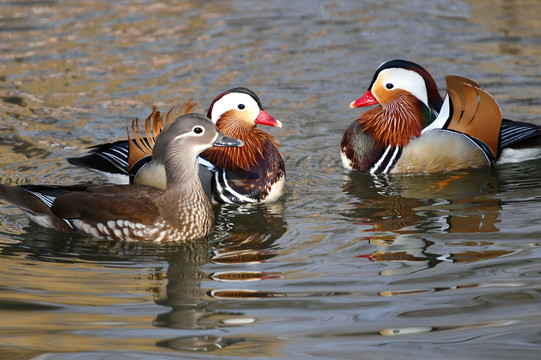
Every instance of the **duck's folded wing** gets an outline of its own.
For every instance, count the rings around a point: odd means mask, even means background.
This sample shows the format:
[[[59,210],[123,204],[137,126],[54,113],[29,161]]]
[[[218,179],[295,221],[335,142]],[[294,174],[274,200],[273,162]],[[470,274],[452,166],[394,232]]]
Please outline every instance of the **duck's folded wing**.
[[[105,224],[109,221],[113,221],[127,219],[134,223],[151,224],[159,213],[157,208],[152,200],[155,195],[139,193],[139,197],[128,197],[127,194],[120,194],[110,193],[110,194],[82,192],[74,192],[57,198],[54,203],[51,209],[52,213],[57,216],[66,219],[72,220],[76,219],[84,222],[93,224],[100,223]]]

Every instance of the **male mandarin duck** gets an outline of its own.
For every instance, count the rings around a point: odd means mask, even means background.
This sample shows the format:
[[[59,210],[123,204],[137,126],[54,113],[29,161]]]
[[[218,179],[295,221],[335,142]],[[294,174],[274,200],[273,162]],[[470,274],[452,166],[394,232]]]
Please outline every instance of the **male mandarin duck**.
[[[264,110],[260,100],[254,92],[246,88],[238,87],[229,90],[217,96],[212,102],[208,111],[208,116],[225,135],[242,140],[245,145],[241,148],[212,148],[201,154],[199,159],[201,167],[200,177],[207,194],[212,201],[218,203],[235,203],[239,204],[277,201],[283,192],[286,176],[284,162],[278,149],[279,145],[272,135],[258,128],[258,124],[282,128],[282,123],[275,119]],[[76,158],[69,158],[68,161],[72,164],[111,174],[121,175],[133,183],[141,183],[163,188],[165,179],[163,167],[154,165],[150,157],[152,144],[147,142],[148,148],[141,152],[133,141],[124,140],[109,144],[94,146],[87,155]],[[158,132],[163,127],[161,114],[155,109],[147,119],[145,128]],[[171,109],[165,116],[165,121],[178,114],[190,111],[196,104],[190,102]]]
[[[487,166],[491,164],[526,160],[521,155],[532,159],[541,155],[541,127],[533,124],[502,119],[501,111],[495,100],[476,83],[464,77],[447,76],[447,94],[443,102],[433,77],[422,67],[415,63],[403,60],[393,60],[382,64],[377,70],[368,89],[364,95],[349,105],[354,108],[379,104],[380,105],[364,113],[346,130],[341,143],[341,157],[344,168],[375,174],[386,173],[432,173]]]
[[[118,185],[92,185],[86,184],[66,186],[32,185],[16,186],[0,185],[0,197],[23,209],[31,219],[41,225],[69,232],[79,231],[97,238],[103,238],[111,240],[159,242],[186,241],[206,236],[213,229],[214,215],[210,202],[205,194],[198,176],[197,158],[200,153],[214,146],[221,147],[238,147],[243,145],[242,141],[224,136],[209,119],[201,115],[189,114],[180,117],[168,126],[157,136],[153,149],[153,161],[162,165],[165,169],[166,189],[140,184]]]

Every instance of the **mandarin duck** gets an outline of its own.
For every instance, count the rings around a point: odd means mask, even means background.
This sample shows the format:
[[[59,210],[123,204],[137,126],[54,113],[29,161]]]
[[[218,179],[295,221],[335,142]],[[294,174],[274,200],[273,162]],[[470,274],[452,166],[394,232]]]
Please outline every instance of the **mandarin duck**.
[[[214,223],[214,215],[212,207],[203,189],[197,173],[199,168],[197,158],[200,153],[214,146],[223,147],[238,147],[243,145],[242,141],[224,136],[209,119],[201,115],[190,114],[181,116],[164,129],[157,137],[153,149],[153,161],[162,164],[165,170],[166,189],[141,184],[117,185],[97,185],[85,184],[66,186],[34,185],[12,186],[0,185],[0,198],[20,207],[31,219],[41,225],[69,232],[78,231],[95,237],[113,240],[159,242],[185,241],[203,237],[212,231]]]
[[[347,169],[377,174],[384,173],[433,173],[488,166],[497,163],[520,161],[541,156],[541,126],[503,119],[500,108],[494,99],[474,81],[458,76],[447,76],[447,94],[444,101],[439,93],[434,79],[424,68],[415,63],[403,60],[393,60],[384,63],[378,68],[366,93],[350,104],[351,108],[374,105],[378,106],[364,113],[349,126],[342,139],[341,146],[342,165]]]
[[[245,145],[241,148],[212,148],[201,154],[199,158],[201,168],[200,177],[207,194],[213,203],[235,203],[239,204],[277,201],[283,192],[286,176],[284,162],[278,149],[279,145],[272,135],[258,128],[257,124],[282,128],[281,122],[275,119],[264,110],[260,100],[254,92],[246,88],[238,87],[229,90],[219,95],[212,101],[207,115],[225,135],[242,140]],[[145,143],[125,140],[112,143],[94,146],[89,153],[81,157],[69,158],[68,161],[72,164],[120,176],[132,183],[140,183],[163,188],[165,179],[163,169],[160,165],[156,166],[151,160],[152,140],[142,139]],[[169,111],[164,117],[154,108],[152,113],[146,120],[145,129],[153,129],[156,134],[163,126],[161,122],[181,113],[189,112],[196,105],[190,101]],[[152,132],[147,130],[147,136]],[[112,181],[117,182],[118,178]]]

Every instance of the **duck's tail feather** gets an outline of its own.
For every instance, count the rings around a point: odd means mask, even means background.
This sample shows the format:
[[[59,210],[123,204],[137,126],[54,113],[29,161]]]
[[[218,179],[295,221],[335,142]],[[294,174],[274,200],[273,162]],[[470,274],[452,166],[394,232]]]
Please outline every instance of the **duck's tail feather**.
[[[505,119],[502,122],[500,140],[501,149],[510,147],[515,148],[523,148],[537,145],[541,145],[541,126],[533,124]]]
[[[72,157],[66,159],[70,164],[109,174],[128,175],[128,151],[129,145],[127,140],[122,140],[112,143],[101,144],[91,147],[88,153],[80,157]]]
[[[48,227],[69,232],[73,230],[73,228],[68,220],[63,219],[57,216],[52,212],[51,208],[54,202],[57,197],[75,191],[84,191],[89,185],[60,186],[40,185],[28,185],[16,186],[0,185],[0,198],[18,207],[25,212],[30,219],[39,224]]]

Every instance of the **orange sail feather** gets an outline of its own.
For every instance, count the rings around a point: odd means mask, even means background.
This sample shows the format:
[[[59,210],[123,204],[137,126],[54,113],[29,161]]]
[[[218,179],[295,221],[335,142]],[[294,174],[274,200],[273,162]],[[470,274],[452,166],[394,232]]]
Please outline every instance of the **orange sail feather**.
[[[139,127],[138,119],[132,120],[132,128],[133,140],[128,129],[126,129],[129,143],[128,160],[128,170],[131,170],[136,163],[143,158],[152,155],[152,151],[155,143],[156,138],[159,134],[166,126],[174,121],[177,117],[191,113],[192,113],[197,104],[191,99],[181,105],[177,105],[170,109],[165,116],[165,122],[159,111],[154,106],[152,112],[145,120],[144,137],[142,134]]]
[[[455,76],[447,76],[447,91],[453,106],[453,114],[451,119],[447,128],[453,130],[466,134],[483,142],[490,150],[496,159],[499,149],[499,138],[502,119],[502,114],[498,105],[494,99],[476,83],[466,78]]]

